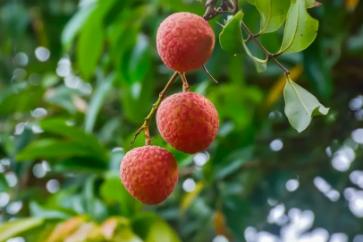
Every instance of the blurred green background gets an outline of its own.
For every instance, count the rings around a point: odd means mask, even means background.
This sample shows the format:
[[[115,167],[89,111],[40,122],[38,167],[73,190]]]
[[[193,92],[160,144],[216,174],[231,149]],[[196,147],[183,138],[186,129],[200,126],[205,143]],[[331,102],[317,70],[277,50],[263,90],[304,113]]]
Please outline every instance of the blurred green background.
[[[81,0],[1,0],[0,7],[0,241],[14,242],[53,241],[79,242],[83,241],[168,242],[182,241],[195,242],[225,242],[232,241],[263,242],[293,242],[297,241],[328,242],[363,242],[363,5],[359,0],[325,0],[320,7],[308,11],[320,21],[318,37],[308,49],[301,53],[283,56],[279,59],[289,67],[295,80],[316,95],[331,111],[327,116],[315,118],[309,128],[301,134],[292,129],[283,113],[282,89],[284,82],[281,71],[272,63],[264,74],[257,73],[252,62],[244,55],[231,55],[221,50],[218,42],[207,67],[220,84],[214,84],[202,70],[187,75],[193,90],[205,95],[213,101],[220,114],[221,126],[217,139],[206,152],[188,155],[175,151],[158,136],[154,123],[152,129],[153,143],[168,148],[178,159],[180,170],[180,180],[175,191],[166,202],[157,206],[144,206],[131,198],[122,186],[118,177],[119,164],[125,152],[144,143],[141,135],[133,146],[129,145],[133,135],[172,72],[162,65],[155,48],[155,36],[158,25],[167,15],[179,11],[190,11],[202,15],[204,2],[195,0]],[[245,13],[245,20],[252,30],[257,31],[260,19],[256,8],[240,0]],[[279,49],[282,30],[276,33],[263,35],[261,40],[269,50]],[[217,37],[226,16],[220,16],[210,21]],[[181,91],[179,81],[169,93]]]

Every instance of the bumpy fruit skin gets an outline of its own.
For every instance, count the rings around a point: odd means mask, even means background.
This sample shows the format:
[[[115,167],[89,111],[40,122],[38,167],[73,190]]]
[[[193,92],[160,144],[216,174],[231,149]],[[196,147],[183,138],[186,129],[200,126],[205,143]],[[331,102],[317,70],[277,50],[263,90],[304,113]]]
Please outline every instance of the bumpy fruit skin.
[[[216,109],[212,103],[208,99],[201,95],[193,92],[181,92],[168,97],[159,106],[156,117],[158,130],[163,138],[176,149],[188,153],[194,153],[205,150],[213,141],[218,131],[219,125],[218,114]]]
[[[172,192],[178,180],[178,169],[176,160],[171,153],[161,147],[149,145],[133,149],[126,154],[121,162],[120,171],[120,177],[127,191],[134,197],[143,203],[152,205],[160,203],[166,199]]]
[[[167,17],[160,25],[157,32],[157,36],[156,40],[157,44],[157,50],[164,64],[170,68],[179,72],[186,72],[200,68],[210,57],[214,48],[215,40],[214,32],[206,20],[199,16],[188,12],[178,12],[180,13],[175,13]]]

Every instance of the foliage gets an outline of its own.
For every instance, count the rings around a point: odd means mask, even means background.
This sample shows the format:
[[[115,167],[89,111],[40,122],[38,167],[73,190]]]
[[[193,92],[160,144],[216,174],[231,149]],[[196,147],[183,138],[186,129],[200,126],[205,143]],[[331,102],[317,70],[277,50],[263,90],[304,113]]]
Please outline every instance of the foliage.
[[[79,2],[73,0],[31,1],[20,0],[0,2],[0,222],[0,241],[20,236],[29,241],[199,241],[227,238],[231,241],[261,241],[266,234],[277,241],[295,241],[283,236],[299,221],[305,221],[305,226],[294,232],[297,238],[331,237],[342,232],[350,241],[363,231],[362,188],[362,140],[363,100],[362,95],[363,5],[358,1],[321,1],[322,5],[312,0],[240,0],[237,14],[221,14],[209,21],[220,39],[206,67],[220,83],[214,84],[202,70],[187,74],[192,90],[203,94],[214,102],[219,112],[221,125],[217,138],[208,151],[190,156],[174,150],[161,140],[152,124],[153,144],[165,146],[175,155],[180,167],[180,182],[171,197],[159,206],[145,207],[131,197],[120,183],[118,176],[119,163],[126,151],[145,142],[140,135],[131,146],[133,136],[172,73],[162,65],[155,48],[155,35],[158,24],[173,11],[190,11],[202,15],[205,7],[201,1],[84,0]],[[168,94],[182,90],[177,81]],[[312,119],[318,113],[326,115]]]

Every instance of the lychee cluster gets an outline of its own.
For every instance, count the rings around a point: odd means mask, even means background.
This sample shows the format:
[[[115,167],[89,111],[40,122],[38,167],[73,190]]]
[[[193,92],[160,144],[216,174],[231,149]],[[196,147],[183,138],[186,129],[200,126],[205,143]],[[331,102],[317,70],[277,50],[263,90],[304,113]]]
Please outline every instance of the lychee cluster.
[[[217,110],[209,100],[200,94],[184,90],[184,92],[171,95],[156,105],[156,119],[157,127],[164,140],[176,149],[191,154],[205,150],[214,140],[218,131],[219,123]],[[210,56],[213,49],[215,40],[214,33],[207,21],[196,14],[182,12],[170,15],[160,25],[157,32],[157,50],[164,64],[184,77],[184,73],[201,68]],[[157,146],[148,145],[130,150],[123,158],[120,168],[120,177],[125,187],[133,197],[146,204],[157,204],[162,202],[171,194],[178,180],[178,171],[177,162],[171,153],[165,149]],[[148,137],[148,123],[141,128],[145,128],[145,133]]]

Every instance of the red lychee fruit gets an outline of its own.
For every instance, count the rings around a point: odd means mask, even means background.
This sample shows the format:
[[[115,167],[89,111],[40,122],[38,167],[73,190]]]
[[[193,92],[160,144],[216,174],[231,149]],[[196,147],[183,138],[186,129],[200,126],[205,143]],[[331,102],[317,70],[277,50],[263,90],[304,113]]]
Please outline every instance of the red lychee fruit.
[[[120,177],[126,189],[133,197],[146,204],[158,204],[165,200],[172,192],[178,180],[178,169],[176,160],[171,153],[161,147],[148,145],[146,146],[136,148],[126,153],[121,163],[120,170]]]
[[[174,70],[180,72],[186,72],[200,68],[208,59],[211,55],[214,47],[215,41],[214,33],[207,21],[198,15],[186,12],[178,12],[180,13],[175,13],[167,17],[160,25],[157,31],[157,35],[156,39],[157,45],[157,50],[161,58],[165,65]]]
[[[211,143],[214,139],[218,131],[219,123],[217,110],[214,106],[208,99],[201,95],[193,92],[181,92],[168,97],[159,106],[156,117],[158,130],[163,138],[176,149],[188,153],[194,153],[205,150]]]

